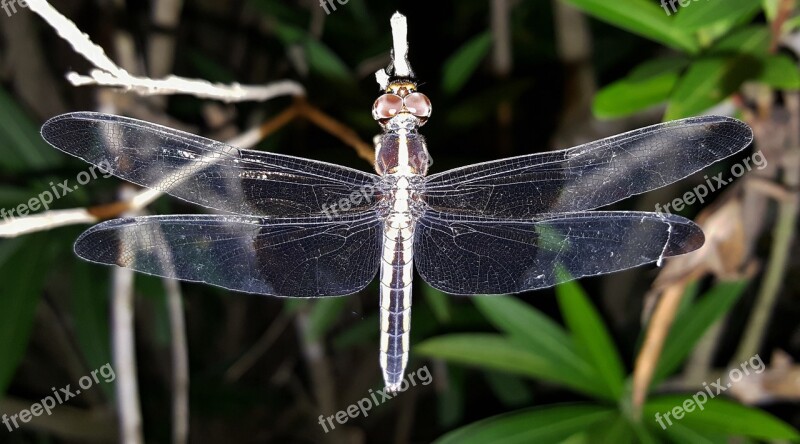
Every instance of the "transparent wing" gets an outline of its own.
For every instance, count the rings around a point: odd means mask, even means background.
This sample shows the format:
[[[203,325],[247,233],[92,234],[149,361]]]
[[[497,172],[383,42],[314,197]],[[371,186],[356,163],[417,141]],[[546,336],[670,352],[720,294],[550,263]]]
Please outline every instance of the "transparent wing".
[[[717,116],[703,116],[659,124],[561,151],[540,153],[467,166],[430,176],[425,183],[425,199],[428,205],[435,210],[449,213],[510,218],[531,218],[539,214],[584,211],[607,205],[625,198],[670,184],[744,149],[752,142],[752,130],[745,124],[735,119]]]
[[[514,293],[548,287],[567,280],[613,272],[658,261],[662,258],[686,253],[699,248],[705,242],[702,230],[692,222],[679,216],[640,212],[590,212],[552,215],[533,221],[467,217],[428,211],[420,220],[415,230],[415,263],[420,276],[436,289],[453,294],[497,294]]]
[[[348,203],[347,207],[337,208],[338,212],[356,212],[370,209],[374,202],[373,193],[378,176],[336,165],[283,155],[240,149],[212,140],[147,122],[113,115],[81,112],[61,115],[46,122],[41,129],[43,138],[56,148],[92,164],[107,168],[116,176],[139,185],[160,190],[187,201],[218,210],[239,214],[270,216],[318,215],[344,198]],[[359,199],[350,199],[351,193],[361,191]]]
[[[201,215],[153,216],[111,220],[92,227],[81,235],[75,245],[75,251],[81,258],[98,263],[121,266],[149,274],[188,281],[203,282],[236,291],[288,297],[315,297],[351,294],[364,288],[377,273],[381,243],[381,222],[374,214],[368,217],[344,216],[335,219],[319,218],[296,219]]]

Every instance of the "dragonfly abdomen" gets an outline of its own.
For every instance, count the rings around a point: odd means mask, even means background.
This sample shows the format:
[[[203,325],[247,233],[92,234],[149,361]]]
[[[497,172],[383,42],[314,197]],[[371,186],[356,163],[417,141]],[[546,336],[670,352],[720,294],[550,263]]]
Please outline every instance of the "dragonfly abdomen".
[[[413,269],[413,219],[408,208],[408,191],[401,186],[409,182],[400,180],[401,189],[396,189],[394,203],[385,223],[380,278],[380,298],[381,340],[380,361],[387,389],[393,392],[399,389],[408,359]]]

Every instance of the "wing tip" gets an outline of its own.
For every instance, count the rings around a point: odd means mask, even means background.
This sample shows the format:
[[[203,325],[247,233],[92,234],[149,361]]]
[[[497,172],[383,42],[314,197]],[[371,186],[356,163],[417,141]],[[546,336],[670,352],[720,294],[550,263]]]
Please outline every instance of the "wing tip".
[[[741,139],[744,142],[742,148],[749,146],[754,141],[754,134],[752,129],[748,124],[741,120],[727,116],[710,116],[713,117],[717,117],[721,120],[714,125],[717,126],[724,127],[725,130],[734,133],[736,137]]]
[[[705,242],[705,236],[702,228],[691,220],[678,216],[672,216],[669,222],[671,229],[670,235],[663,253],[663,257],[671,257],[686,254],[697,250],[703,246]]]
[[[110,246],[111,241],[108,237],[100,236],[107,230],[117,226],[126,224],[134,219],[114,219],[99,223],[89,228],[80,234],[73,245],[73,250],[76,255],[82,259],[90,262],[108,265],[127,266],[119,260],[120,246],[118,240],[115,244]]]
[[[60,124],[64,122],[108,120],[108,117],[119,117],[114,115],[95,112],[82,111],[72,112],[57,115],[52,117],[43,123],[40,129],[40,136],[50,145],[60,150],[65,151],[63,147],[59,146],[59,140],[58,135],[60,135],[62,129]]]

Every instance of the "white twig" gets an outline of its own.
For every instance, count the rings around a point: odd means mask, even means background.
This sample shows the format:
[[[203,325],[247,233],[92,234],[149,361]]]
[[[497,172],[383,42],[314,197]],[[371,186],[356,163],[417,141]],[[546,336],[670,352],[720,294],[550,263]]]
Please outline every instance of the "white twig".
[[[413,71],[409,63],[408,58],[407,21],[406,17],[398,12],[391,17],[391,24],[393,36],[393,51],[394,75],[401,77],[413,77]]]
[[[408,32],[407,25],[407,19],[403,14],[396,12],[391,19],[391,23],[393,39],[392,60],[392,64],[388,70],[384,69],[379,70],[375,73],[376,79],[381,89],[385,89],[388,86],[390,75],[401,77],[414,77],[414,73],[410,65],[408,58],[409,47],[407,37]]]
[[[142,428],[142,421],[139,397],[135,348],[134,315],[133,270],[116,266],[113,271],[112,319],[113,361],[117,376],[116,382],[118,414],[120,426],[120,442],[127,444],[136,444],[143,443]],[[123,187],[123,194],[131,188]]]
[[[163,79],[154,79],[133,76],[113,62],[105,53],[101,47],[97,45],[71,21],[65,17],[44,0],[29,0],[28,4],[31,10],[40,16],[57,31],[60,37],[69,42],[75,51],[80,54],[95,66],[88,77],[71,71],[66,77],[75,86],[95,85],[119,87],[144,95],[190,94],[198,97],[219,100],[227,102],[248,101],[265,101],[278,96],[289,95],[302,96],[305,92],[304,88],[296,82],[285,80],[262,86],[248,86],[235,83],[231,85],[215,84],[203,80],[189,79],[176,76],[168,76]]]
[[[189,426],[189,375],[188,348],[182,296],[178,281],[171,279],[163,279],[167,297],[167,305],[170,323],[173,376],[172,384],[173,398],[172,414],[173,422],[173,444],[182,444],[188,442]],[[163,233],[159,230],[158,235],[163,237]],[[169,265],[164,263],[165,267]]]
[[[386,72],[385,69],[381,69],[375,72],[375,74],[377,83],[378,83],[381,90],[385,90],[388,86],[389,82],[389,76]]]
[[[0,238],[11,238],[26,234],[72,225],[97,223],[99,219],[84,208],[73,208],[75,209],[55,210],[47,211],[37,214],[21,217],[11,218],[7,220],[0,219]],[[127,202],[129,211],[134,212],[142,210],[164,194],[162,191],[154,189],[140,189]],[[234,147],[249,148],[255,145],[261,138],[260,127],[254,127],[227,142]],[[186,169],[180,172],[185,178],[194,177],[187,171],[198,172],[193,165],[188,165]]]
[[[9,238],[63,226],[86,223],[94,223],[99,220],[82,207],[76,209],[56,210],[52,210],[37,214],[0,221],[0,238],[4,237]]]

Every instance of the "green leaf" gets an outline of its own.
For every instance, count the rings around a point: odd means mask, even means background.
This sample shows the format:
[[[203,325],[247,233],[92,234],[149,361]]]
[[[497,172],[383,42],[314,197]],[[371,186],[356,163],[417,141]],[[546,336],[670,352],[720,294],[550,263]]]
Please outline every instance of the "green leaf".
[[[783,28],[783,32],[788,34],[798,28],[800,28],[800,16],[796,16],[790,19],[789,19],[784,23]]]
[[[645,62],[638,66],[626,77],[607,86],[597,93],[594,100],[593,107],[594,114],[600,118],[612,118],[626,116],[666,101],[677,83],[681,72],[688,64],[687,59],[677,58],[661,58]]]
[[[0,88],[0,145],[0,170],[5,170],[17,172],[31,170],[42,170],[60,165],[67,158],[50,146],[40,137],[38,126],[29,119],[24,111],[3,88]]]
[[[310,69],[314,72],[326,78],[345,83],[353,83],[353,78],[349,69],[337,55],[325,45],[300,28],[295,27],[284,23],[279,23],[276,27],[276,33],[279,39],[287,46],[295,44],[301,45],[305,50]]]
[[[684,444],[725,444],[729,443],[728,437],[724,434],[717,432],[716,433],[702,432],[686,427],[679,423],[673,422],[673,425],[663,428],[656,426],[655,429],[668,436],[672,442]]]
[[[516,407],[530,403],[532,396],[528,388],[522,380],[516,376],[503,373],[493,372],[486,372],[485,377],[492,391],[503,404],[508,407]]]
[[[570,3],[599,19],[621,28],[679,50],[694,54],[700,50],[698,42],[692,35],[681,29],[674,26],[670,17],[657,4],[647,0],[630,0],[623,2],[612,2],[605,0],[566,0]]]
[[[428,284],[423,282],[422,287],[423,295],[437,320],[441,323],[446,323],[450,321],[451,317],[451,309],[448,295],[432,287]]]
[[[674,21],[675,26],[688,31],[696,31],[702,28],[707,28],[724,22],[726,26],[721,32],[725,32],[736,24],[749,19],[759,11],[760,7],[759,0],[726,0],[722,8],[719,2],[709,1],[694,1],[688,6],[683,7],[680,12],[676,17]]]
[[[663,349],[652,383],[654,385],[661,381],[674,372],[693,349],[695,345],[712,325],[729,311],[747,287],[749,282],[744,280],[732,282],[720,282],[710,290],[689,310],[682,313],[675,319]]]
[[[274,18],[281,23],[288,23],[299,24],[306,20],[307,15],[302,13],[296,9],[288,6],[288,3],[282,0],[248,0],[247,2],[248,6],[253,8],[262,14],[267,17]]]
[[[345,83],[351,83],[354,81],[349,69],[343,61],[331,50],[325,45],[313,38],[307,38],[305,43],[309,64],[313,72],[315,72],[326,78]]]
[[[445,93],[449,94],[453,94],[459,91],[466,83],[473,74],[481,62],[488,54],[491,48],[492,40],[491,32],[487,31],[474,37],[468,41],[450,57],[444,63],[443,72],[442,87]]]
[[[586,431],[587,439],[587,443],[610,443],[621,444],[630,443],[632,444],[636,442],[636,435],[628,420],[618,413],[615,416],[601,422],[596,423]]]
[[[780,0],[761,0],[763,10],[769,22],[773,22],[777,15],[778,8]]]
[[[756,25],[742,28],[734,32],[720,41],[714,46],[708,50],[708,54],[713,56],[717,55],[720,56],[740,54],[746,54],[755,57],[762,57],[768,53],[770,42],[770,33],[769,29],[762,25],[754,26]]]
[[[37,193],[28,189],[9,186],[0,186],[0,205],[1,207],[10,209],[22,202],[26,202]]]
[[[739,88],[744,81],[757,77],[762,69],[759,59],[766,51],[769,39],[768,30],[760,27],[750,27],[741,30],[724,39],[709,51],[709,55],[693,63],[676,87],[670,99],[669,105],[664,120],[673,120],[698,114],[724,100]]]
[[[671,423],[680,425],[696,431],[701,434],[714,433],[721,433],[734,436],[742,436],[763,439],[781,439],[796,440],[800,439],[800,435],[797,430],[779,419],[767,413],[757,409],[744,406],[720,397],[712,398],[708,397],[706,391],[702,389],[695,394],[661,396],[653,398],[647,402],[644,408],[644,421],[656,421],[658,428],[669,428]],[[682,416],[677,419],[675,412]],[[669,418],[664,417],[669,412]],[[660,423],[657,418],[661,418]]]
[[[581,353],[598,374],[597,383],[604,391],[609,399],[618,399],[622,394],[624,387],[625,371],[617,350],[609,333],[602,319],[579,284],[573,281],[560,284],[556,288],[556,292],[563,316],[577,346]]]
[[[784,90],[795,90],[800,89],[800,71],[795,61],[786,55],[781,54],[779,55],[772,55],[766,58],[764,62],[764,68],[758,80],[774,88]]]
[[[314,340],[321,339],[339,318],[348,301],[346,297],[326,297],[318,300],[314,303],[309,316],[309,339]]]
[[[23,358],[34,323],[36,309],[46,278],[41,274],[46,274],[54,257],[50,236],[46,233],[40,233],[25,237],[0,241],[0,282],[2,282],[2,310],[0,310],[0,398],[4,395],[18,365]]]
[[[616,413],[614,409],[588,404],[573,404],[531,409],[514,412],[485,419],[455,430],[436,440],[434,444],[482,444],[487,443],[500,444],[557,443],[584,430],[593,424],[613,418]]]
[[[89,368],[96,369],[111,361],[111,354],[109,324],[109,294],[108,270],[83,261],[72,261],[72,279],[71,306],[77,342],[84,355]],[[109,397],[113,398],[114,386],[104,383],[103,389]]]
[[[591,367],[584,357],[580,355],[574,343],[565,330],[551,319],[528,305],[511,296],[476,296],[471,299],[486,318],[499,330],[505,332],[530,351],[544,357],[558,366],[562,367],[565,376],[573,378],[581,384],[591,383],[595,377]]]
[[[556,362],[548,357],[533,352],[527,347],[502,336],[493,334],[452,334],[429,339],[415,346],[417,354],[444,359],[452,362],[541,379],[561,384],[583,393],[593,396],[607,397],[606,391],[595,383],[587,382],[568,373]]]
[[[465,405],[465,383],[466,379],[464,369],[447,365],[448,382],[443,390],[437,397],[437,405],[439,424],[442,429],[450,428],[461,422],[463,418]]]

